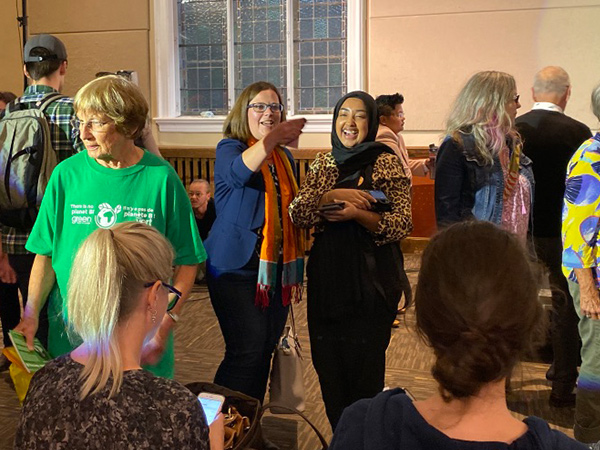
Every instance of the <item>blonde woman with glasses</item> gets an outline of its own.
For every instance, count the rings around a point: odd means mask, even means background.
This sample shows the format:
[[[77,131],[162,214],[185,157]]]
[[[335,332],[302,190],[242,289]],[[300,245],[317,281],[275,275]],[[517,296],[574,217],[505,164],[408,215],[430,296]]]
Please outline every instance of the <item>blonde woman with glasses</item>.
[[[140,223],[127,222],[108,229],[97,229],[84,241],[75,257],[69,285],[67,311],[72,329],[84,342],[71,352],[52,361],[34,375],[24,406],[15,442],[15,449],[68,448],[79,449],[146,448],[209,449],[209,432],[202,409],[196,397],[179,383],[155,376],[141,368],[142,347],[152,339],[160,325],[160,319],[174,306],[181,294],[169,284],[173,274],[172,263],[174,255],[171,245],[156,229]],[[221,415],[211,426],[211,438],[220,443],[211,448],[223,448],[223,423]],[[170,293],[175,293],[174,300],[169,304]]]
[[[534,184],[531,160],[522,153],[521,139],[515,128],[515,118],[520,105],[515,79],[505,72],[485,71],[474,74],[459,93],[447,122],[447,135],[440,148],[437,159],[435,191],[435,205],[438,227],[465,220],[472,219],[494,222],[525,240],[529,226],[533,197],[532,193]]]

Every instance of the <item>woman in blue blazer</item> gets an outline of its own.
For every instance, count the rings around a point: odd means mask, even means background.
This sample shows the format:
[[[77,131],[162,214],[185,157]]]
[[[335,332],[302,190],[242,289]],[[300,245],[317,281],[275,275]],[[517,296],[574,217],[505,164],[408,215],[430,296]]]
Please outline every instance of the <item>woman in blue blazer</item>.
[[[217,146],[214,181],[217,218],[205,243],[209,258],[207,264],[207,281],[212,304],[218,319],[226,346],[225,355],[215,377],[215,383],[240,391],[262,401],[265,393],[273,350],[285,325],[290,302],[300,300],[303,276],[304,250],[301,232],[292,225],[286,210],[298,190],[292,154],[282,146],[297,142],[306,119],[286,120],[281,97],[275,86],[266,82],[256,82],[243,90],[224,123],[224,138]]]

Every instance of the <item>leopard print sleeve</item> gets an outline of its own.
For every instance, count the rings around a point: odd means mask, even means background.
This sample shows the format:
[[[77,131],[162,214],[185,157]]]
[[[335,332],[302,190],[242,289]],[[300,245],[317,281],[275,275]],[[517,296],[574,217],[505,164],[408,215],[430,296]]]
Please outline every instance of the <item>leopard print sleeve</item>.
[[[412,232],[411,195],[410,188],[411,184],[410,179],[405,175],[400,161],[397,156],[387,153],[383,153],[377,159],[373,168],[373,183],[374,189],[383,191],[391,203],[392,211],[381,213],[381,218],[377,232],[373,234],[376,244],[381,245],[400,240]]]
[[[337,177],[338,172],[333,159],[330,153],[319,153],[311,164],[308,172],[295,198],[289,206],[289,213],[292,220],[295,225],[301,228],[310,228],[320,223],[323,219],[317,214],[318,204],[323,194],[332,189]]]

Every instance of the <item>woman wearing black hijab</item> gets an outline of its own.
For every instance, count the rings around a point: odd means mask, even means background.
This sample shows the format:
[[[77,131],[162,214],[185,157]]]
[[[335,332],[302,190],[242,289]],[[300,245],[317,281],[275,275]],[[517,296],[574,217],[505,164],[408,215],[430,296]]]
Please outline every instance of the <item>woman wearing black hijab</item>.
[[[318,375],[328,418],[334,430],[344,408],[359,399],[374,396],[384,388],[385,356],[405,276],[402,257],[398,241],[411,232],[410,181],[396,155],[387,146],[374,142],[378,127],[377,107],[372,97],[360,90],[345,95],[335,106],[331,138],[332,152],[318,154],[289,210],[295,226],[306,228],[315,227],[315,238],[307,266],[308,288],[308,321],[313,362]],[[330,209],[332,203],[340,203],[336,209]]]

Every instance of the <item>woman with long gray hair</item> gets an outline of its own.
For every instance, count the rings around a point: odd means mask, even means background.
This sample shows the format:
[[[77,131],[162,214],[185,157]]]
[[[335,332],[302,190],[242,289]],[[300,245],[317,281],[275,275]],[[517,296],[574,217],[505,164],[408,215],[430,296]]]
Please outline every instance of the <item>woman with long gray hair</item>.
[[[525,239],[529,227],[532,202],[533,176],[530,159],[523,154],[520,137],[514,126],[517,110],[521,107],[514,78],[506,73],[494,71],[477,72],[470,78],[457,97],[447,122],[446,136],[440,148],[437,160],[435,192],[435,207],[438,227],[469,219],[485,220],[495,223]]]

